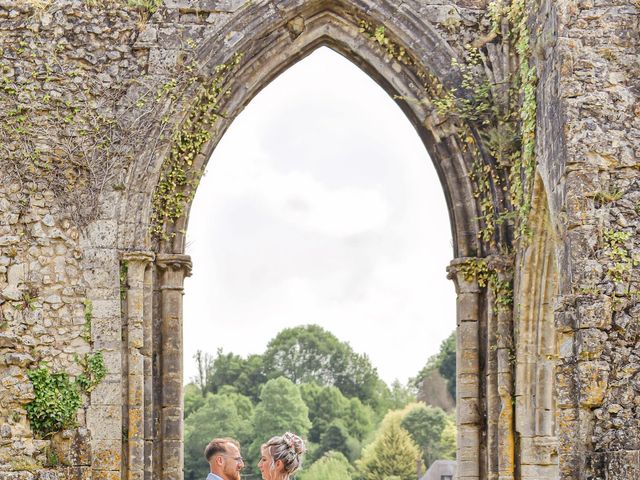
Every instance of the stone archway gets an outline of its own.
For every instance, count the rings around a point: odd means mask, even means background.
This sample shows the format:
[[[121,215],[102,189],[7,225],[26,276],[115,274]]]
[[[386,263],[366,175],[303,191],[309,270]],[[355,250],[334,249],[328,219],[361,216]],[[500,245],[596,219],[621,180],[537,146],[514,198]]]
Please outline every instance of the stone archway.
[[[153,477],[180,478],[182,471],[182,307],[180,298],[184,277],[190,273],[190,260],[184,253],[188,213],[199,175],[227,127],[251,99],[278,74],[320,46],[329,46],[361,68],[397,101],[418,132],[434,162],[442,184],[450,214],[455,258],[450,269],[458,290],[458,478],[463,479],[491,478],[499,473],[503,479],[515,477],[514,415],[505,415],[506,406],[496,409],[498,400],[485,383],[484,376],[495,377],[502,398],[513,394],[513,377],[503,358],[511,346],[506,336],[495,361],[484,362],[493,355],[486,337],[511,328],[511,312],[493,309],[497,289],[469,277],[466,266],[489,259],[491,271],[497,272],[502,283],[512,282],[508,256],[504,257],[480,240],[480,202],[487,201],[502,209],[502,190],[490,187],[480,199],[470,178],[476,162],[482,161],[481,149],[468,148],[470,134],[481,141],[473,124],[462,130],[453,120],[439,117],[434,106],[438,91],[459,87],[462,77],[451,61],[459,56],[430,23],[407,6],[399,11],[387,3],[373,9],[337,1],[309,2],[275,8],[269,3],[250,5],[211,38],[200,39],[192,61],[198,65],[198,76],[213,86],[216,112],[212,115],[211,94],[194,87],[182,96],[176,124],[184,127],[180,134],[142,156],[131,171],[130,181],[147,194],[141,195],[132,187],[123,210],[122,224],[131,223],[132,229],[123,229],[120,244],[138,246],[156,256],[151,270],[154,280],[147,294],[154,301],[128,317],[150,318],[147,322],[150,350],[139,351],[143,360],[128,362],[125,375],[131,392],[146,386],[144,398],[129,399],[124,421],[128,428],[123,468],[128,476],[136,478],[151,470]],[[179,173],[194,180],[185,182],[179,214],[160,214],[154,201],[167,178],[173,178],[177,151],[184,155],[181,143],[200,135],[205,137],[188,161],[188,173]],[[139,285],[146,266],[128,270],[130,285]],[[485,436],[494,424],[492,439]],[[210,124],[198,123],[206,117]],[[129,342],[129,352],[137,347]]]
[[[0,266],[0,405],[0,478],[181,478],[180,331],[182,281],[191,263],[182,253],[189,206],[199,173],[227,125],[264,84],[319,44],[330,45],[367,71],[387,92],[419,102],[399,101],[432,155],[447,199],[455,242],[450,273],[458,289],[460,472],[462,478],[519,478],[549,464],[553,434],[543,417],[555,408],[560,479],[639,478],[638,348],[639,343],[638,194],[638,2],[553,0],[440,0],[432,2],[413,0],[154,0],[94,2],[26,0],[0,3],[2,150]],[[519,131],[528,162],[509,172],[514,157],[501,155],[501,138],[480,122],[434,114],[432,97],[455,90],[459,101],[474,100],[464,65],[454,69],[450,59],[464,60],[466,43],[478,49],[485,63],[476,64],[499,97],[514,70],[529,81],[513,97],[525,129]],[[105,378],[85,399],[76,416],[78,431],[58,435],[56,441],[40,438],[25,409],[34,397],[29,371],[47,364],[72,380],[81,370],[74,357],[91,353],[104,360]],[[540,235],[530,246],[518,243],[510,219],[526,217],[536,162],[557,238]],[[525,335],[539,328],[548,333],[553,273],[526,276],[536,257],[549,267],[558,261],[555,324],[559,358],[553,366],[544,357],[552,337]],[[48,465],[46,450],[55,443],[65,466]],[[548,370],[555,367],[555,407],[548,400]],[[189,127],[214,113],[216,124],[194,130]],[[541,217],[533,216],[531,227],[544,229]],[[516,209],[509,190],[512,186],[521,201]],[[521,383],[537,376],[535,390]],[[527,306],[514,313],[513,300]],[[521,399],[535,393],[535,404]],[[531,447],[542,456],[530,459]],[[552,466],[541,477],[555,474]]]

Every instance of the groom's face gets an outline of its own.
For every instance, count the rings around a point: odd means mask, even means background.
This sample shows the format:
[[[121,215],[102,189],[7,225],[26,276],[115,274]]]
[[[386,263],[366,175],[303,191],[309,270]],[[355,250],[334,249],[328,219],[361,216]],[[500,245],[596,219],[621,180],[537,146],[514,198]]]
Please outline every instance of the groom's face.
[[[225,480],[240,480],[241,476],[239,472],[243,469],[244,465],[239,449],[233,444],[227,444],[227,451],[223,459],[223,474]]]

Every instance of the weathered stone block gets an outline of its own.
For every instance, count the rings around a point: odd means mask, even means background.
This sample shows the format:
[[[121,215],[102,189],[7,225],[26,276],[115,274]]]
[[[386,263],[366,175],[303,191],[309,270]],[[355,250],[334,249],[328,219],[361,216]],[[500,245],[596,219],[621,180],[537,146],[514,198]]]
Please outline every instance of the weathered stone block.
[[[93,300],[93,317],[96,319],[100,318],[111,319],[115,318],[119,318],[121,314],[121,305],[119,299],[111,299],[107,300]]]
[[[120,468],[122,459],[121,454],[122,445],[120,441],[115,442],[106,440],[93,440],[93,451],[92,466],[94,470],[117,470]]]
[[[469,479],[479,479],[479,462],[472,460],[458,460],[457,465],[457,472],[456,472],[458,480]]]
[[[605,480],[632,479],[640,478],[640,451],[635,450],[629,451],[593,452],[588,455],[587,467],[590,478]]]
[[[585,329],[586,328],[594,328],[605,329],[611,327],[612,317],[612,310],[611,299],[605,296],[601,296],[596,299],[588,298],[579,298],[577,305],[577,328]]]
[[[116,350],[108,351],[103,349],[102,354],[103,358],[105,367],[108,374],[117,375],[122,372],[122,363],[121,352]]]
[[[74,477],[68,475],[65,477],[62,476],[65,474],[65,470],[68,471],[69,469],[60,469],[63,471],[51,470],[40,470],[36,472],[35,479],[38,480],[60,480],[63,478],[65,479],[63,480],[74,479]]]
[[[556,340],[558,347],[559,357],[563,359],[570,360],[575,356],[574,332],[565,332],[557,334]]]
[[[165,4],[167,8],[174,8],[182,10],[190,10],[206,12],[226,12],[233,13],[241,7],[246,4],[246,0],[165,0]]]
[[[479,335],[478,330],[479,326],[478,321],[474,320],[463,321],[458,324],[457,335],[458,349],[478,349],[478,339]]]
[[[567,308],[566,310],[560,311],[556,311],[554,317],[554,322],[558,332],[569,332],[573,331],[576,327],[576,311],[572,308]]]
[[[554,465],[531,465],[523,464],[521,467],[521,480],[558,480],[558,467]]]
[[[555,437],[533,437],[523,436],[520,440],[521,450],[522,454],[521,459],[523,465],[548,466],[555,466],[557,469],[557,445],[553,445],[558,441]]]
[[[120,470],[98,470],[94,469],[92,472],[92,480],[121,480],[121,475]]]
[[[35,478],[34,474],[30,472],[26,471],[20,471],[12,472],[0,471],[0,480],[34,480]]]
[[[591,361],[587,362],[580,362],[577,367],[580,390],[580,405],[584,407],[596,407],[601,405],[605,396],[609,379],[609,363],[601,361]]]
[[[457,367],[459,374],[477,374],[479,371],[479,358],[477,350],[465,349],[457,352]]]
[[[457,416],[459,424],[476,424],[480,419],[480,412],[478,406],[478,400],[476,399],[460,398],[457,404]]]
[[[144,396],[144,379],[142,375],[128,375],[129,381],[129,394],[128,396],[130,405],[142,405]]]
[[[88,238],[91,238],[91,244],[93,247],[108,248],[115,248],[116,246],[118,228],[117,220],[108,220],[97,220],[95,221],[87,227],[88,233]]]
[[[91,432],[92,437],[97,440],[111,440],[120,439],[122,434],[122,407],[118,405],[91,405],[87,411],[87,426]]]
[[[122,386],[119,380],[120,377],[116,375],[109,375],[98,384],[91,393],[91,404],[96,405],[100,404],[105,405],[119,405],[122,401]]]
[[[477,321],[479,317],[478,295],[474,293],[459,293],[457,301],[457,314],[458,322],[469,321]]]
[[[463,373],[457,375],[456,391],[458,398],[476,398],[478,394],[479,388],[479,380],[477,374],[461,374]]]
[[[177,441],[168,440],[164,442],[163,441],[164,451],[168,454],[162,459],[166,462],[165,465],[169,466],[173,469],[180,470],[183,463],[183,445],[182,441]]]
[[[574,376],[574,366],[570,364],[571,365],[561,365],[557,367],[555,379],[556,391],[556,402],[559,407],[569,407],[577,405],[576,392],[576,384]]]
[[[183,424],[183,420],[181,416],[165,416],[163,423],[163,438],[170,440],[179,440],[182,438]]]
[[[602,355],[607,339],[607,334],[599,329],[593,328],[579,330],[576,335],[576,351],[578,358],[585,360],[593,360],[597,359]]]

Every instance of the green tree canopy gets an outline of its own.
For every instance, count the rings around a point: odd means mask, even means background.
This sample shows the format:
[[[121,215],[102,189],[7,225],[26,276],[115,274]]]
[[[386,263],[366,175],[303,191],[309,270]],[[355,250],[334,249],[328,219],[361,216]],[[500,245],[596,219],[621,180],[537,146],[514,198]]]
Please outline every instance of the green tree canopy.
[[[247,397],[237,394],[214,394],[208,393],[203,405],[185,419],[185,465],[184,469],[185,475],[185,480],[199,480],[206,477],[209,467],[204,457],[204,449],[211,439],[218,437],[230,437],[235,438],[245,447],[253,438],[253,430],[252,426],[253,408],[251,401]]]
[[[316,325],[307,325],[283,330],[269,343],[263,356],[264,368],[270,377],[284,376],[296,384],[313,383],[323,386],[335,386],[347,397],[358,397],[365,403],[371,404],[375,400],[379,379],[376,370],[371,364],[367,356],[354,353],[348,343],[339,341],[333,334]]]
[[[456,332],[454,331],[443,343],[440,348],[441,360],[438,369],[440,373],[447,381],[447,388],[455,402],[456,394]]]
[[[354,461],[359,457],[361,448],[359,441],[351,436],[342,419],[334,419],[327,427],[323,433],[320,440],[320,452],[324,453],[331,451],[337,451],[345,455],[350,461]]]
[[[300,480],[352,480],[355,475],[354,469],[350,464],[346,457],[342,453],[331,451],[324,454],[320,459],[315,462],[307,469],[304,468],[298,476]]]
[[[408,431],[413,439],[422,450],[424,464],[430,466],[436,459],[445,459],[447,446],[443,445],[443,434],[444,430],[448,424],[448,416],[441,408],[429,406],[420,403],[413,407],[402,420],[401,425],[404,429]]]
[[[393,476],[397,476],[401,480],[415,480],[417,471],[417,462],[421,457],[420,450],[407,431],[400,427],[397,422],[387,422],[379,432],[375,440],[363,450],[362,456],[358,463],[359,469],[365,480],[378,480]]]
[[[305,438],[311,426],[308,416],[309,411],[300,394],[299,388],[288,379],[283,377],[279,377],[268,381],[263,387],[260,394],[260,403],[256,406],[253,419],[254,429],[254,439],[249,450],[250,467],[252,470],[258,459],[261,445],[274,435],[281,435],[288,430]]]
[[[201,389],[197,385],[193,383],[188,383],[184,388],[184,409],[183,413],[185,418],[187,417],[204,405],[205,401],[205,396],[203,396]]]
[[[251,355],[245,359],[238,355],[231,353],[224,354],[222,349],[218,349],[216,356],[209,364],[209,370],[206,376],[206,390],[213,393],[217,393],[222,386],[230,386],[234,387],[236,391],[250,398],[256,403],[259,399],[260,388],[267,380],[265,373],[264,375],[262,356],[258,355]]]
[[[309,410],[309,419],[312,424],[308,439],[313,442],[319,442],[321,436],[332,421],[336,419],[345,417],[350,407],[350,402],[336,387],[330,386],[322,386],[315,383],[305,383],[300,386],[301,395]]]
[[[343,419],[347,427],[350,434],[355,438],[361,441],[374,429],[374,410],[369,406],[364,404],[357,398],[351,398],[349,401],[349,405],[348,412],[344,415]]]

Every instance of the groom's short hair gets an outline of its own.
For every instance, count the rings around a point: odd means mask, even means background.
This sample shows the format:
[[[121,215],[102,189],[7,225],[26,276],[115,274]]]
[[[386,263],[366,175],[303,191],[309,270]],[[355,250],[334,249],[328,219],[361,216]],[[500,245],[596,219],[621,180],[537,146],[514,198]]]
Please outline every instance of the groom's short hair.
[[[204,455],[208,462],[214,455],[228,452],[227,451],[227,444],[231,443],[239,449],[240,446],[237,440],[230,438],[214,438],[207,446],[204,451]]]

